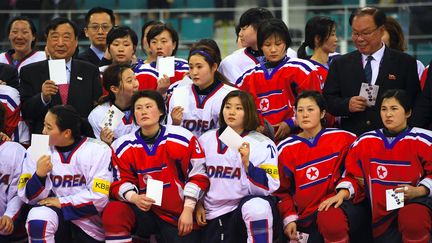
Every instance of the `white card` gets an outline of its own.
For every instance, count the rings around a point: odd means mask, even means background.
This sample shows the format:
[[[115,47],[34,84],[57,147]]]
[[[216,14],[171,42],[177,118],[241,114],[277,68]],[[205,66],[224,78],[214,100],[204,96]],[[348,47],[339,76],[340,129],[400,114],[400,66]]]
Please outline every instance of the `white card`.
[[[147,180],[146,195],[147,197],[152,199],[155,200],[155,205],[161,206],[163,190],[163,182],[161,181],[149,178]]]
[[[404,193],[402,192],[396,192],[392,189],[388,189],[387,191],[386,189],[386,210],[388,211],[396,209],[401,208],[404,206]],[[404,189],[402,188],[396,188],[399,189]]]
[[[231,128],[232,127],[227,126],[223,133],[219,136],[219,138],[224,144],[233,149],[237,151],[242,145],[243,143],[244,142],[242,137]]]
[[[121,122],[123,117],[124,117],[124,113],[120,110],[114,105],[111,105],[111,106],[105,116],[100,125],[102,128],[108,127],[110,130],[114,131],[114,130],[120,123]]]
[[[43,155],[45,155],[49,154],[49,135],[36,134],[32,134],[31,141],[31,145],[28,149],[30,155],[32,160],[35,162],[37,162],[39,158]]]
[[[369,106],[374,106],[376,102],[378,94],[379,86],[366,83],[362,83],[360,91],[359,96],[366,98],[368,107]]]
[[[290,243],[307,243],[309,236],[309,234],[297,231],[297,236],[298,240],[297,241],[295,240],[290,240]]]
[[[190,98],[186,89],[182,88],[176,88],[172,93],[176,95],[171,97],[175,99],[173,99],[173,107],[179,106],[183,108],[183,113],[185,113],[189,112],[188,105],[189,102],[188,101]]]
[[[164,74],[168,76],[169,77],[174,77],[175,73],[174,66],[175,61],[175,57],[173,56],[169,56],[167,57],[157,57],[157,60],[156,67],[158,71],[159,75],[158,79],[162,78]]]
[[[49,74],[50,80],[54,81],[56,85],[67,84],[67,79],[66,66],[65,59],[56,59],[54,60],[48,60],[49,70]]]

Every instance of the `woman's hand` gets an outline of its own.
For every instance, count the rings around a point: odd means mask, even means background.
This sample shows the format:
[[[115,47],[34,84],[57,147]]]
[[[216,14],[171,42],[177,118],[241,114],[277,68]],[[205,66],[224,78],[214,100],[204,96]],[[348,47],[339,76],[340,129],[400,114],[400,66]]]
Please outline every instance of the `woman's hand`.
[[[2,132],[0,132],[0,142],[6,141],[10,141],[12,139],[8,136],[6,136],[8,135]]]
[[[283,121],[273,126],[276,131],[275,135],[275,139],[279,141],[285,138],[290,134],[291,130],[287,123],[286,123]]]
[[[42,155],[37,162],[37,166],[36,171],[37,176],[42,177],[42,178],[46,177],[48,173],[52,170],[53,166],[53,165],[50,160],[50,156],[48,155]]]
[[[399,185],[401,187],[396,189],[395,188],[395,192],[403,192],[404,194],[404,200],[411,200],[416,198],[425,196],[429,194],[429,192],[427,188],[421,185],[419,186],[413,186],[405,184]]]
[[[13,220],[9,217],[5,215],[3,215],[0,219],[0,235],[9,235],[13,233],[14,227]]]
[[[179,219],[178,224],[178,235],[181,236],[185,236],[190,233],[193,229],[193,210],[195,209],[188,207],[184,207]]]
[[[334,203],[334,207],[337,208],[343,203],[343,201],[348,199],[349,197],[349,191],[346,189],[340,189],[338,193],[334,196],[329,198],[322,202],[321,203],[318,208],[318,211],[327,211],[329,207],[333,205]]]
[[[199,226],[203,227],[203,226],[207,225],[206,218],[205,212],[206,214],[206,212],[202,202],[200,201],[198,201],[196,207],[196,220]]]
[[[105,127],[101,130],[100,137],[101,140],[109,145],[113,142],[114,138],[114,132],[110,129],[107,127]]]
[[[136,193],[132,195],[130,199],[130,202],[134,203],[138,208],[144,211],[149,211],[152,205],[155,201],[152,199],[145,196],[147,195],[143,194],[136,194]]]
[[[51,207],[55,207],[60,209],[61,208],[61,204],[59,199],[56,197],[49,197],[44,199],[43,199],[38,202],[38,205],[50,207],[51,205]]]
[[[164,95],[167,91],[170,85],[170,80],[168,76],[164,74],[162,78],[157,81],[157,90],[160,94]]]
[[[297,237],[297,233],[296,222],[290,222],[284,229],[284,234],[291,240],[298,240]]]
[[[181,122],[183,117],[183,113],[184,109],[180,106],[175,106],[171,112],[172,124],[175,125],[181,125]]]
[[[244,142],[240,148],[238,150],[241,156],[242,162],[244,166],[246,171],[248,170],[249,165],[250,145],[248,142]]]

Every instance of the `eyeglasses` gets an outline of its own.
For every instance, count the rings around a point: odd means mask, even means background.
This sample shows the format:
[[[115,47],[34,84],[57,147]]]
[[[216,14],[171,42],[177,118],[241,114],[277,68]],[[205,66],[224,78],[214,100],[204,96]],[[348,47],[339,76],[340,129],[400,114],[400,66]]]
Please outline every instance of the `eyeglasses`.
[[[87,28],[95,32],[96,32],[100,29],[102,29],[103,32],[108,32],[112,27],[112,25],[106,24],[98,25],[100,24],[91,24],[93,25],[89,25]]]
[[[352,31],[352,36],[353,38],[357,38],[361,37],[364,38],[368,38],[380,27],[376,27],[375,29],[369,31],[365,31],[361,32]]]

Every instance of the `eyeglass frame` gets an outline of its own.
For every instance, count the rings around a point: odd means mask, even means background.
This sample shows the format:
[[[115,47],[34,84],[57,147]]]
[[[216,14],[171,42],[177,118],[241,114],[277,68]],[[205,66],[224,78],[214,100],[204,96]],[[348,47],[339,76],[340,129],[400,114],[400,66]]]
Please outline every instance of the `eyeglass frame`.
[[[357,38],[362,37],[364,40],[364,38],[368,38],[377,30],[382,26],[379,26],[377,27],[372,30],[368,32],[363,31],[361,32],[352,31],[351,36],[353,37],[351,38],[359,39]]]
[[[88,25],[86,28],[92,31],[97,32],[98,32],[100,28],[103,32],[108,32],[115,26],[108,24],[90,24],[92,25]]]

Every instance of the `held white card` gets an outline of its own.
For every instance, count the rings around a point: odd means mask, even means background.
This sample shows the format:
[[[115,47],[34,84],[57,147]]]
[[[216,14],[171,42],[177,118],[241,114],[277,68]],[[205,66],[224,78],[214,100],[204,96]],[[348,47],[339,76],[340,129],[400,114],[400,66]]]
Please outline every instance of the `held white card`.
[[[376,102],[378,94],[379,86],[366,83],[362,83],[360,91],[359,96],[366,98],[368,107],[369,106],[374,106]]]
[[[48,135],[36,134],[32,134],[31,141],[31,145],[28,149],[30,155],[32,160],[35,162],[37,162],[39,158],[43,155],[45,155],[49,154],[49,137]]]
[[[242,145],[243,143],[243,138],[231,128],[232,127],[227,126],[223,133],[219,136],[219,138],[224,144],[233,149],[237,151]]]
[[[146,195],[147,197],[152,199],[155,200],[155,205],[161,206],[163,190],[163,182],[161,181],[149,178],[147,180],[147,184]]]
[[[112,104],[105,116],[100,125],[103,128],[108,127],[110,130],[114,131],[120,123],[121,121],[122,123],[122,118],[124,117],[124,113],[115,106],[113,105]]]
[[[173,56],[170,56],[166,57],[157,57],[157,60],[156,67],[158,71],[159,75],[159,79],[163,77],[164,74],[168,76],[169,77],[174,77],[175,73],[174,66],[175,57]]]
[[[183,113],[187,113],[189,111],[188,106],[188,101],[190,98],[186,89],[181,88],[181,89],[176,88],[173,92],[173,95],[175,95],[175,99],[173,99],[173,107],[179,106],[183,108]]]
[[[307,243],[309,236],[309,234],[297,231],[297,236],[298,240],[297,241],[295,240],[290,240],[290,243]]]
[[[396,192],[392,189],[388,189],[387,191],[386,189],[386,210],[388,211],[396,209],[401,208],[404,206],[404,193],[402,192]],[[404,189],[402,188],[396,188],[399,189]]]
[[[54,81],[56,85],[67,84],[67,80],[66,67],[65,59],[57,59],[55,60],[48,60],[49,70],[49,74],[50,80]]]

